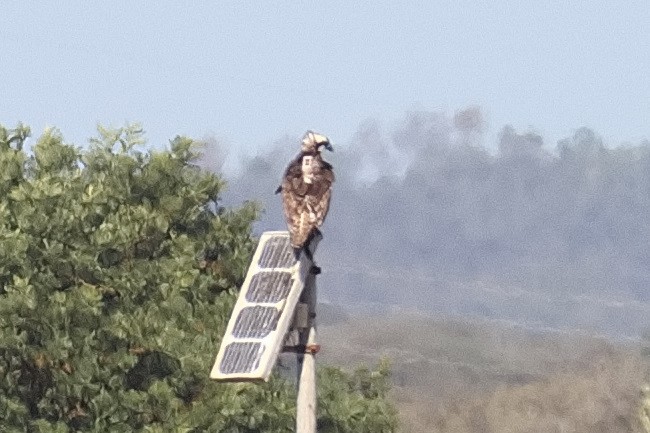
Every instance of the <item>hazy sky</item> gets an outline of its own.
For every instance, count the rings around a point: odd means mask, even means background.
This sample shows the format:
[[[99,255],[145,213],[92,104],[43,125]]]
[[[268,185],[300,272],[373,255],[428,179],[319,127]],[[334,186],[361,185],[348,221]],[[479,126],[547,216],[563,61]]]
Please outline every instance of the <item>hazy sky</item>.
[[[126,121],[142,121],[151,143],[164,143],[178,133],[200,138],[211,134],[234,150],[250,152],[286,135],[298,137],[309,127],[327,134],[337,143],[350,143],[360,122],[374,117],[390,131],[406,110],[445,110],[450,113],[470,105],[480,105],[487,117],[486,145],[493,146],[499,130],[507,123],[522,131],[531,126],[551,145],[583,125],[592,128],[610,145],[650,138],[650,9],[646,0],[618,2],[570,1],[483,1],[450,0],[401,2],[393,1],[218,1],[96,2],[85,0],[46,2],[4,0],[1,7],[0,44],[0,123],[11,127],[19,120],[30,124],[37,135],[47,125],[58,126],[68,140],[81,145],[93,134],[97,123],[120,126]]]

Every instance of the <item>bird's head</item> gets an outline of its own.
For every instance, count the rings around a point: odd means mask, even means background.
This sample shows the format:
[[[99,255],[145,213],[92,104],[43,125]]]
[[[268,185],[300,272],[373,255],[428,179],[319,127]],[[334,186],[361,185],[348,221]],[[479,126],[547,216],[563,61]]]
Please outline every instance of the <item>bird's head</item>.
[[[307,152],[311,152],[316,151],[321,152],[323,148],[333,152],[333,148],[329,140],[326,136],[316,133],[312,131],[307,131],[303,138],[301,146],[302,151]]]

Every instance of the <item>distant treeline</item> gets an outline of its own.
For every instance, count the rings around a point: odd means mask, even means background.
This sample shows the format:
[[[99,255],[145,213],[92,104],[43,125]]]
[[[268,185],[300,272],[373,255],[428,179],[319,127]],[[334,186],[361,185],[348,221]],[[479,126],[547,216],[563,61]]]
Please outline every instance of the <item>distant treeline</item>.
[[[352,142],[325,156],[333,163],[338,176],[330,215],[324,228],[325,238],[318,255],[325,268],[324,281],[334,301],[343,300],[353,292],[355,299],[413,304],[429,297],[427,291],[435,291],[436,284],[416,286],[395,296],[395,281],[374,281],[371,286],[361,281],[374,272],[401,273],[405,278],[398,286],[408,286],[408,276],[436,277],[440,284],[462,281],[479,281],[554,295],[585,296],[608,300],[646,303],[650,298],[647,288],[650,281],[650,144],[646,141],[625,146],[603,142],[596,132],[585,128],[577,129],[573,135],[550,146],[535,132],[518,132],[509,126],[502,129],[496,146],[483,144],[484,123],[480,109],[472,108],[454,114],[411,112],[392,133],[384,133],[376,122],[363,123]],[[231,179],[228,200],[259,199],[267,211],[258,230],[284,228],[278,198],[272,194],[288,159],[294,154],[297,140],[287,138],[274,143],[264,154],[244,162],[238,177]],[[545,325],[546,312],[534,319]],[[474,313],[490,315],[489,311],[469,308]],[[329,267],[336,276],[326,274]]]

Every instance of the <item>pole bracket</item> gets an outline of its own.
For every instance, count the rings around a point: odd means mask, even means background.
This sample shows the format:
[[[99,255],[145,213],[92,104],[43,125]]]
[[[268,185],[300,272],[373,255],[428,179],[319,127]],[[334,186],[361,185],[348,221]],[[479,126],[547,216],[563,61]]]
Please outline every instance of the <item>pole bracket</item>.
[[[305,353],[308,353],[313,355],[317,354],[320,350],[322,345],[314,343],[310,343],[306,345],[305,349]]]
[[[283,353],[295,353],[299,354],[304,353],[311,354],[313,355],[318,353],[321,348],[321,344],[311,343],[306,345],[302,344],[295,345],[291,346],[285,346],[281,349]]]

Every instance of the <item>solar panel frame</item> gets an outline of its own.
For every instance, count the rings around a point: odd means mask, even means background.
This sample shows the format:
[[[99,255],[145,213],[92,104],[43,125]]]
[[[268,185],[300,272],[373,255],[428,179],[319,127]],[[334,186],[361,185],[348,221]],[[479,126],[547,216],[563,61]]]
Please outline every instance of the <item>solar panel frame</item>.
[[[263,232],[253,257],[232,313],[218,353],[210,375],[210,379],[226,381],[268,380],[284,343],[284,338],[288,331],[293,319],[294,313],[312,263],[303,254],[296,260],[289,242],[289,234],[285,231]],[[249,344],[259,343],[262,351],[254,364],[250,359]],[[238,359],[232,348],[239,348],[244,351]],[[318,236],[311,244],[312,253],[320,240]],[[249,366],[246,368],[237,368],[231,364]]]

